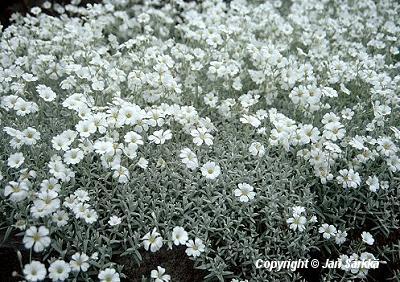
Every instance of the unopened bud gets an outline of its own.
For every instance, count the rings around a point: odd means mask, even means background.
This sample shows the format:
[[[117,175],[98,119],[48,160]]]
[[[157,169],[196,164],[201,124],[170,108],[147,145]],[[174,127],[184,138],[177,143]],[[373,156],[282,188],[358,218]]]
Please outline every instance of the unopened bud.
[[[18,249],[17,254],[17,256],[19,261],[22,261],[22,255],[20,251]]]

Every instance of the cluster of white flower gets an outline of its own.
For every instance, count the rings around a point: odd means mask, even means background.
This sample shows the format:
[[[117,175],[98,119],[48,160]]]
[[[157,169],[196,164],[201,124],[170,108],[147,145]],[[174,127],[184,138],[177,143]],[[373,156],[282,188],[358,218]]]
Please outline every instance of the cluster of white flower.
[[[205,251],[205,246],[200,238],[195,238],[195,240],[189,240],[188,234],[183,227],[177,226],[173,228],[171,240],[175,246],[183,245],[187,246],[186,255],[195,257],[200,256],[201,253]],[[155,227],[152,231],[147,233],[142,239],[145,250],[153,252],[157,252],[162,248],[163,244],[163,239],[160,234]]]
[[[40,7],[34,7],[27,16],[15,15],[13,24],[0,32],[0,91],[1,141],[0,180],[2,185],[1,214],[13,214],[3,222],[24,232],[23,244],[35,252],[51,253],[54,249],[62,255],[49,261],[49,266],[34,260],[24,266],[23,275],[28,282],[48,279],[63,281],[94,268],[100,281],[120,281],[121,268],[114,267],[112,246],[137,254],[144,249],[153,253],[161,250],[165,243],[186,246],[186,254],[212,273],[211,278],[233,278],[270,281],[273,273],[260,274],[245,261],[267,251],[264,247],[277,243],[289,254],[295,244],[304,244],[301,255],[306,256],[310,246],[323,250],[331,247],[341,253],[361,252],[373,244],[377,234],[386,235],[399,227],[390,214],[397,209],[400,165],[399,64],[400,27],[396,13],[400,8],[394,1],[328,1],[308,0],[255,2],[243,0],[209,0],[197,2],[151,0],[138,4],[125,0],[104,0],[102,4],[81,7],[78,0],[64,7],[46,2]],[[149,274],[156,282],[172,280],[163,267],[159,266]],[[351,199],[368,202],[365,206],[376,214],[377,220],[364,220],[369,213]],[[362,249],[346,236],[362,232]],[[264,233],[265,221],[261,217],[271,209],[269,231]],[[367,271],[351,268],[350,273],[362,277]],[[61,16],[53,17],[44,12],[51,8]],[[386,256],[388,247],[376,252],[377,257]],[[286,233],[276,239],[267,236],[277,232]],[[103,252],[99,259],[86,253]],[[243,264],[243,273],[236,273],[239,262]],[[161,234],[167,234],[172,233],[170,240],[164,240]],[[323,223],[318,228],[315,213]],[[373,255],[364,251],[362,259]],[[183,227],[182,218],[193,239]],[[293,243],[284,241],[296,237]],[[360,258],[353,253],[352,260]]]
[[[77,219],[79,218],[83,219],[86,223],[91,224],[97,221],[98,217],[98,216],[97,212],[93,209],[92,209],[90,204],[88,203],[87,203],[90,199],[87,191],[80,189],[78,189],[72,194],[66,197],[63,204],[66,207],[71,210]]]
[[[293,231],[299,230],[297,231],[302,232],[306,230],[306,225],[308,224],[312,224],[317,222],[317,217],[313,214],[308,220],[306,216],[307,216],[306,210],[304,207],[300,206],[296,206],[291,208],[292,210],[292,217],[288,218],[287,220],[287,224],[289,224],[290,229],[295,230]]]
[[[334,225],[330,225],[326,223],[325,223],[321,225],[318,231],[326,241],[327,240],[334,238],[337,245],[342,245],[347,239],[347,235],[348,235],[346,231],[337,230],[337,229]]]
[[[31,281],[42,281],[47,277],[54,281],[67,281],[72,275],[76,275],[81,272],[87,272],[92,262],[96,261],[98,257],[98,253],[95,253],[90,257],[83,253],[79,253],[77,252],[71,256],[70,262],[68,263],[64,260],[60,259],[52,261],[47,269],[43,263],[33,260],[24,266],[23,273],[26,280]],[[113,268],[108,268],[99,272],[98,277],[99,280],[105,282],[120,282],[119,274]],[[40,239],[34,244],[45,244],[47,238],[49,244],[50,240],[49,237],[45,236],[47,230],[42,225],[39,230],[33,235]]]
[[[341,263],[341,269],[352,274],[354,278],[358,278],[365,279],[367,275],[370,268],[374,267],[373,262],[378,263],[379,266],[379,262],[375,257],[374,255],[368,252],[364,252],[359,255],[355,253],[351,254],[350,256],[346,255],[341,255],[338,259]]]

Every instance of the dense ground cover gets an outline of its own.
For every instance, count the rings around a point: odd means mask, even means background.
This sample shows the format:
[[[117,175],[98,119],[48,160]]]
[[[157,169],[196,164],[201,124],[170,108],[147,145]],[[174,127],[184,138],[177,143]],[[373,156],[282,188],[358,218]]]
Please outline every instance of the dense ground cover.
[[[149,279],[157,281],[244,281],[295,281],[312,277],[325,280],[398,279],[400,266],[399,132],[399,5],[390,1],[235,1],[173,2],[112,0],[100,4],[77,7],[78,1],[57,9],[57,18],[45,13],[52,5],[33,8],[28,16],[15,16],[13,24],[2,31],[0,44],[1,140],[1,221],[6,240],[20,238],[25,250],[19,275],[29,281],[50,280],[111,281]],[[296,260],[305,258],[336,259],[343,261],[374,260],[387,262],[376,269],[343,266],[336,269],[270,271],[256,268],[256,260]],[[187,275],[176,265],[179,261],[185,266]]]

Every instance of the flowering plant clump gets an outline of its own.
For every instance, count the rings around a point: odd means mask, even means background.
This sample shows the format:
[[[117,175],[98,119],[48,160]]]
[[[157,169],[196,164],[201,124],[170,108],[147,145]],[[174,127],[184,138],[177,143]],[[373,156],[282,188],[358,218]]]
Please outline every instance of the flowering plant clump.
[[[14,15],[12,25],[2,30],[0,41],[0,96],[1,129],[0,138],[1,224],[7,235],[18,233],[25,248],[33,255],[18,275],[29,281],[53,280],[119,281],[130,276],[115,258],[126,257],[140,265],[143,252],[155,253],[183,247],[188,259],[205,272],[204,279],[210,281],[293,281],[302,279],[304,272],[283,269],[278,272],[257,268],[254,262],[260,258],[283,261],[315,257],[342,261],[377,260],[386,262],[383,271],[354,266],[320,270],[318,274],[323,281],[363,279],[370,277],[400,279],[399,273],[400,185],[399,177],[400,107],[400,25],[398,19],[400,5],[393,1],[333,1],[301,0],[285,1],[207,0],[203,2],[106,0],[102,3],[80,8],[78,0],[64,7],[56,6],[57,17],[46,14],[50,2],[34,8],[26,16]],[[161,262],[145,275],[152,281],[175,281],[174,273]]]

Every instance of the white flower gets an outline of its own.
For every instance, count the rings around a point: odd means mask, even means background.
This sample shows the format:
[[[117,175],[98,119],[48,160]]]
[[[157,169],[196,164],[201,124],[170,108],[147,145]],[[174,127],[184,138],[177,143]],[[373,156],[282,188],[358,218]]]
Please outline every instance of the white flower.
[[[64,201],[64,205],[68,206],[72,209],[74,213],[76,218],[83,218],[86,212],[89,210],[90,206],[89,204],[83,203],[76,200],[76,197],[71,197],[67,200],[68,202],[66,205]],[[70,201],[71,199],[72,203],[69,203],[69,199]]]
[[[31,226],[30,228],[26,230],[23,239],[24,246],[29,249],[33,247],[34,252],[40,252],[50,245],[51,241],[50,237],[47,235],[49,235],[49,231],[46,227],[42,226],[38,228],[34,226]]]
[[[30,146],[31,145],[35,145],[40,138],[40,133],[35,129],[31,127],[29,127],[22,131],[22,139],[24,143],[25,144]]]
[[[145,250],[149,250],[149,248],[151,252],[155,252],[162,248],[163,242],[163,240],[159,233],[155,230],[157,229],[155,227],[152,232],[147,233],[142,239]]]
[[[346,131],[343,126],[340,122],[330,122],[324,126],[323,136],[327,139],[334,141],[336,141],[344,138]]]
[[[95,124],[93,121],[87,120],[82,120],[81,122],[80,120],[76,126],[76,129],[80,135],[81,137],[86,138],[90,136],[91,134],[95,133],[97,129]]]
[[[392,155],[386,159],[386,162],[388,166],[389,170],[393,171],[391,172],[396,172],[400,170],[400,158],[395,155]]]
[[[260,157],[264,156],[265,152],[265,147],[259,142],[254,142],[250,144],[249,151],[251,155]]]
[[[193,170],[197,168],[198,166],[198,160],[196,154],[192,152],[189,148],[183,148],[180,153],[180,157],[182,161],[188,168]]]
[[[315,215],[311,216],[311,218],[309,220],[310,223],[314,223],[318,222],[318,220],[316,216]]]
[[[188,234],[184,229],[183,227],[177,226],[173,228],[172,239],[175,245],[185,245],[188,239]]]
[[[389,188],[389,181],[381,181],[380,185],[383,190],[385,190]]]
[[[347,108],[341,111],[342,118],[347,120],[351,120],[354,115],[354,112],[349,108]]]
[[[137,163],[138,166],[143,169],[147,169],[148,165],[148,161],[144,158],[142,156]]]
[[[338,259],[341,263],[340,269],[341,268],[342,270],[349,271],[350,269],[350,262],[351,260],[349,256],[345,255],[340,255]]]
[[[137,21],[140,23],[145,24],[149,22],[151,18],[149,15],[150,14],[144,13],[142,13],[138,15]]]
[[[380,138],[377,140],[378,144],[377,149],[380,154],[387,157],[392,156],[399,150],[397,146],[395,145],[391,139],[391,138],[386,137],[384,138]]]
[[[108,222],[109,225],[111,226],[115,226],[120,224],[121,222],[121,218],[117,216],[113,215],[114,216],[111,216]]]
[[[143,114],[142,111],[139,106],[130,104],[125,104],[120,110],[118,115],[118,119],[117,121],[119,124],[132,125],[136,124],[139,121]]]
[[[201,146],[204,142],[207,146],[209,146],[213,144],[213,137],[208,131],[206,128],[199,128],[191,130],[190,134],[193,136],[193,143],[197,145],[197,146]]]
[[[305,208],[301,206],[296,206],[292,207],[293,216],[294,215],[302,215],[300,214],[305,213]]]
[[[130,143],[128,145],[123,148],[123,151],[126,156],[130,159],[135,159],[137,156],[137,152],[138,146],[136,144]]]
[[[84,157],[84,154],[82,150],[78,149],[73,149],[66,151],[64,154],[64,160],[66,164],[76,164],[80,162]]]
[[[98,277],[98,278],[100,281],[101,282],[120,282],[120,277],[116,270],[112,268],[107,268],[99,272]]]
[[[157,126],[161,126],[165,123],[164,116],[165,118],[165,114],[164,112],[159,110],[160,109],[152,109],[154,110],[150,110],[147,114],[149,119],[146,121],[149,125],[153,127],[159,125]]]
[[[129,171],[126,167],[119,165],[113,167],[114,172],[113,175],[114,178],[118,178],[118,182],[121,183],[128,183],[129,181],[130,175]]]
[[[24,163],[25,159],[23,153],[17,152],[19,153],[15,153],[9,156],[8,161],[8,166],[12,168],[18,168]]]
[[[377,192],[379,190],[380,186],[378,178],[374,175],[375,176],[369,176],[366,182],[366,183],[369,187],[370,191],[375,192]]]
[[[326,224],[322,224],[322,225],[319,229],[319,233],[322,233],[323,237],[324,238],[328,240],[329,239],[336,236],[337,230],[333,225],[329,225],[325,223]]]
[[[330,124],[328,123],[339,122],[340,119],[335,113],[331,112],[330,113],[326,113],[323,117],[322,121],[321,122],[325,125]]]
[[[41,84],[37,85],[36,89],[40,97],[44,100],[48,102],[54,101],[53,100],[56,98],[56,94],[51,88]]]
[[[248,108],[258,103],[260,96],[261,95],[253,95],[253,94],[249,92],[248,94],[241,95],[238,100],[240,101],[242,107],[244,108]]]
[[[86,223],[91,224],[97,221],[98,217],[98,215],[96,211],[92,209],[89,209],[83,214],[83,218]]]
[[[186,244],[187,248],[186,251],[185,251],[188,256],[192,256],[195,257],[200,256],[201,253],[205,251],[205,246],[200,238],[195,238],[195,240],[189,240]]]
[[[261,135],[266,135],[266,128],[265,127],[261,127],[257,129],[257,133]]]
[[[56,211],[60,206],[60,199],[58,199],[58,193],[54,191],[50,190],[46,190],[48,191],[41,191],[37,193],[37,197],[33,202],[33,206],[31,206],[31,212],[32,214],[35,218],[42,217],[46,216]]]
[[[32,102],[27,102],[25,101],[21,98],[19,98],[15,104],[14,109],[15,110],[17,115],[20,116],[25,116],[28,114],[33,113],[38,111],[38,106],[36,103]]]
[[[337,235],[336,233],[335,240],[336,244],[341,245],[346,241],[347,233],[348,232],[344,231],[338,230]]]
[[[86,202],[90,200],[90,198],[88,192],[82,189],[78,189],[74,192],[74,196],[76,196],[76,200],[78,200],[80,202]]]
[[[71,271],[70,265],[63,260],[57,260],[50,264],[49,271],[49,277],[54,281],[65,281],[69,276],[69,274]]]
[[[172,139],[172,135],[171,130],[167,130],[165,131],[161,129],[162,130],[160,130],[153,132],[153,134],[148,137],[149,141],[152,143],[159,144],[163,144],[168,140]]]
[[[218,101],[218,97],[212,92],[211,92],[207,94],[205,94],[203,100],[204,98],[204,103],[212,108],[215,108],[217,105]]]
[[[52,216],[52,222],[57,223],[55,224],[59,227],[65,226],[68,222],[69,217],[67,212],[66,212],[62,210],[57,210]]]
[[[206,162],[201,168],[202,175],[208,179],[213,179],[217,178],[220,174],[221,170],[219,165],[218,165],[214,162]]]
[[[240,202],[247,202],[253,200],[256,194],[257,193],[253,192],[254,188],[250,185],[246,183],[240,183],[239,185],[238,183],[238,188],[234,190],[234,193],[236,197],[239,197]]]
[[[126,133],[124,137],[124,141],[129,144],[133,144],[137,146],[145,144],[144,143],[142,137],[142,136],[137,133],[133,131],[130,131]]]
[[[248,115],[244,114],[240,119],[241,122],[245,124],[249,124],[256,128],[260,126],[261,125],[261,121],[255,116],[251,115]]]
[[[74,172],[69,168],[59,159],[57,159],[54,155],[48,164],[49,172],[56,178],[62,181],[62,182],[66,182],[70,181],[70,179],[75,177],[75,172]]]
[[[92,89],[95,90],[100,91],[104,90],[105,85],[104,81],[99,81],[101,80],[94,79],[92,83]]]
[[[63,205],[64,206],[72,210],[73,210],[74,213],[79,212],[80,212],[77,208],[77,204],[83,204],[79,202],[76,198],[76,196],[71,194],[71,195],[68,196],[64,198]],[[76,215],[76,218],[78,218],[80,217]]]
[[[349,142],[349,145],[356,149],[361,150],[368,150],[368,149],[364,144],[364,137],[357,135],[356,136],[352,138]]]
[[[37,15],[35,16],[39,15],[42,11],[40,7],[34,7],[32,8],[31,8],[30,12],[35,15]]]
[[[18,202],[22,201],[27,198],[29,189],[28,182],[24,181],[18,182],[12,181],[7,184],[4,190],[4,195],[5,197],[10,196],[9,199],[13,202]]]
[[[308,123],[300,128],[298,133],[300,136],[301,140],[300,144],[316,143],[320,138],[320,131],[315,127],[314,127]]]
[[[338,184],[342,184],[343,188],[349,188],[351,187],[356,188],[360,185],[361,181],[361,179],[357,171],[355,173],[353,169],[348,170],[346,169],[342,169],[344,170],[339,170],[340,175],[336,177]]]
[[[24,276],[27,281],[32,281],[32,282],[44,280],[46,276],[47,272],[45,265],[37,261],[34,260],[30,263],[25,265],[23,271]]]
[[[65,151],[68,150],[69,146],[69,143],[65,136],[61,135],[54,136],[52,139],[52,145],[54,149],[58,151],[61,150]]]
[[[152,270],[151,273],[151,278],[153,278],[155,282],[167,282],[171,280],[171,279],[170,275],[166,274],[165,273],[165,269],[159,266],[157,266],[157,270]]]
[[[305,224],[307,223],[307,219],[305,217],[298,214],[294,214],[292,218],[287,219],[287,222],[290,226],[289,225],[290,229],[291,229],[295,231],[298,229],[301,232],[305,230]]]
[[[108,140],[96,140],[93,147],[98,154],[102,155],[109,154],[113,154],[114,150],[113,142],[112,142]]]
[[[25,81],[30,82],[37,81],[38,79],[37,77],[29,73],[24,73],[22,76],[22,77]]]
[[[361,235],[362,239],[363,242],[369,245],[373,245],[375,240],[374,241],[373,235],[368,232],[363,231]]]
[[[89,261],[89,257],[84,253],[78,253],[78,252],[73,255],[72,255],[70,263],[69,263],[72,270],[72,271],[76,272],[83,271],[81,272],[86,272],[90,266],[88,262]]]
[[[361,259],[359,260],[366,261],[375,261],[377,260],[374,255],[368,252],[364,252],[362,253],[361,253],[359,258]]]
[[[61,150],[66,151],[70,148],[69,147],[73,142],[77,136],[77,133],[74,131],[70,130],[66,130],[60,134],[53,137],[52,140],[52,145],[54,149],[58,151]]]

